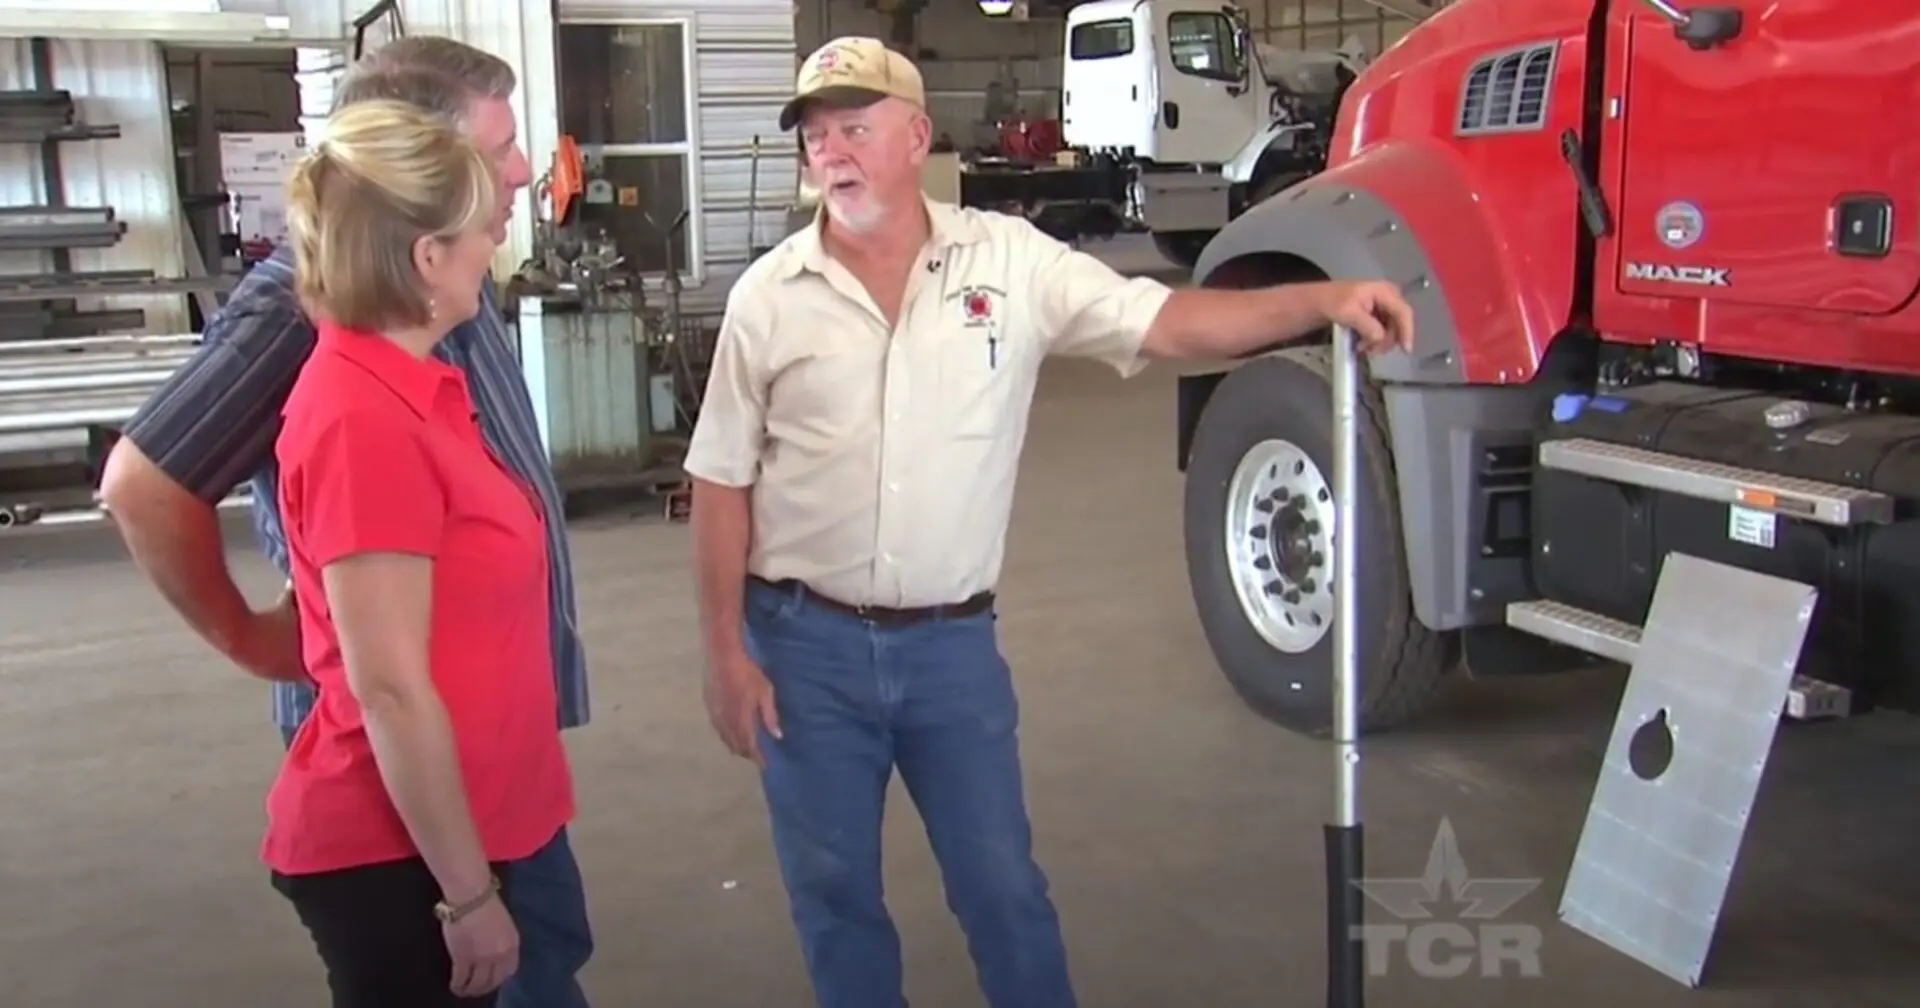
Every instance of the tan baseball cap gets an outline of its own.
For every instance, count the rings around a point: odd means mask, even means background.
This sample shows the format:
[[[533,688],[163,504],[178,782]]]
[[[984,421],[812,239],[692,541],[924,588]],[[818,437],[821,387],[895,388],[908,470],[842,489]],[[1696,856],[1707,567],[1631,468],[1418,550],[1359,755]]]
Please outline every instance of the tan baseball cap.
[[[778,124],[783,131],[793,130],[808,103],[818,100],[853,108],[892,96],[925,109],[926,101],[923,77],[912,61],[875,38],[849,36],[831,40],[812,53],[799,69],[793,98],[783,107]]]

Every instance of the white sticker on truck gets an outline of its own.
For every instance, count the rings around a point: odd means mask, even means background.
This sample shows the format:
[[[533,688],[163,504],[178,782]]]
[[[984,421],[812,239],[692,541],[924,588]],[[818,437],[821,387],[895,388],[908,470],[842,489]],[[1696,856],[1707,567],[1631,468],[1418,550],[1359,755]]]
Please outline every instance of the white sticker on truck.
[[[1775,514],[1738,505],[1729,505],[1728,536],[1730,540],[1768,550],[1775,548],[1777,525],[1778,518]]]

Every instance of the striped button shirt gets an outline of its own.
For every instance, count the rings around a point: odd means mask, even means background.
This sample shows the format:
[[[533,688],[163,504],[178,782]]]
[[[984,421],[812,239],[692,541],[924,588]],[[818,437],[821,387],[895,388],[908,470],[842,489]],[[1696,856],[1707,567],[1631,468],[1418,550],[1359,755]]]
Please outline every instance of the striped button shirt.
[[[297,300],[291,249],[284,248],[251,270],[207,328],[203,347],[137,411],[122,432],[175,481],[209,504],[223,498],[242,481],[251,481],[255,524],[263,550],[284,574],[290,566],[278,511],[273,447],[286,397],[317,339]],[[579,633],[562,499],[542,443],[524,377],[489,283],[483,291],[480,316],[454,330],[434,352],[465,372],[487,443],[537,491],[548,513],[550,619],[561,728],[581,726],[590,718],[584,651]],[[314,697],[309,686],[273,684],[273,715],[281,728],[296,728],[311,710]]]

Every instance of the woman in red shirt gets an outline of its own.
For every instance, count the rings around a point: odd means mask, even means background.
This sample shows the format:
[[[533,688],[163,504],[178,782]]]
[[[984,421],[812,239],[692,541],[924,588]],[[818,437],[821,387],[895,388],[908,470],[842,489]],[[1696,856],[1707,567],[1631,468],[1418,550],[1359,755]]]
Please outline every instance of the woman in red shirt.
[[[499,891],[512,883],[512,866],[552,840],[574,811],[569,772],[558,733],[548,618],[543,512],[537,497],[491,455],[482,438],[461,372],[432,355],[451,328],[473,317],[496,248],[487,231],[498,197],[488,161],[462,136],[425,112],[397,102],[364,102],[340,109],[290,185],[289,221],[301,290],[319,339],[287,402],[277,448],[279,502],[288,542],[306,667],[319,689],[315,711],[296,736],[269,797],[264,859],[312,935],[327,969],[335,1008],[425,1008],[493,1004],[494,992],[517,965],[518,936]]]

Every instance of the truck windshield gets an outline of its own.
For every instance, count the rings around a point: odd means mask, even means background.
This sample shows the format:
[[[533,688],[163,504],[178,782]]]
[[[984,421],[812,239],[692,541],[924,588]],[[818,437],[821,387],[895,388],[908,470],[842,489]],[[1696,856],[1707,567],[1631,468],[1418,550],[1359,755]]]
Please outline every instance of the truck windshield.
[[[1069,42],[1069,58],[1073,60],[1097,60],[1127,55],[1133,51],[1134,44],[1132,21],[1117,19],[1085,23],[1075,26],[1071,32]]]

